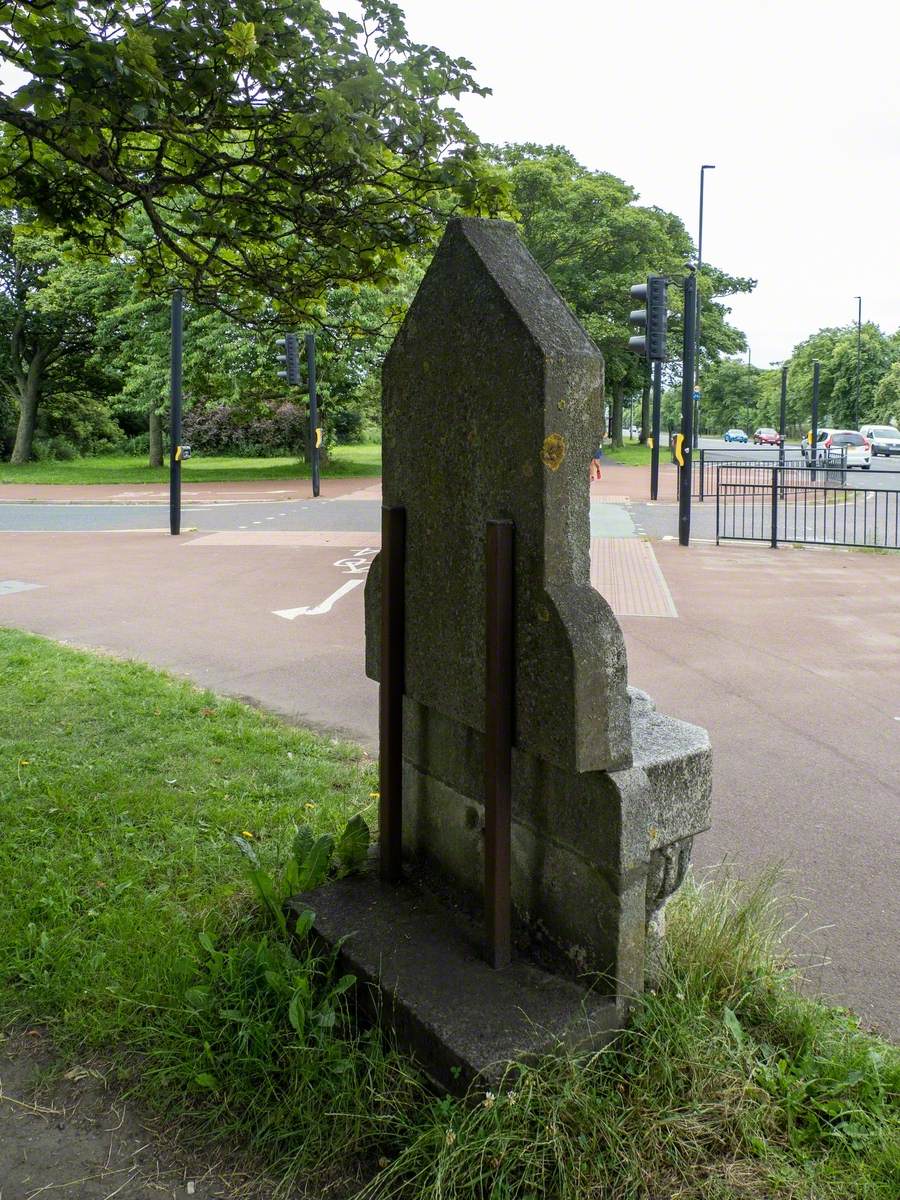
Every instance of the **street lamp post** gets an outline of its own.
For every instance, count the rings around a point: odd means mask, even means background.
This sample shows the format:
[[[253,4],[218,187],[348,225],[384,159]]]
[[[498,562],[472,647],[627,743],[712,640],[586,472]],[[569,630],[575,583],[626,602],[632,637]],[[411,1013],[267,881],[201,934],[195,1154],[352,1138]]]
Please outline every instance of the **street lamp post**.
[[[855,426],[859,428],[860,386],[861,350],[861,296],[856,296],[858,303],[857,332],[856,382],[855,399]]]
[[[697,279],[698,280],[696,317],[695,322],[694,385],[693,390],[696,394],[699,390],[699,362],[700,320],[700,300],[701,292],[699,283],[702,272],[704,189],[704,172],[709,169],[716,169],[714,164],[702,164],[700,178]],[[699,445],[700,425],[700,402],[699,397],[694,403],[694,446]]]

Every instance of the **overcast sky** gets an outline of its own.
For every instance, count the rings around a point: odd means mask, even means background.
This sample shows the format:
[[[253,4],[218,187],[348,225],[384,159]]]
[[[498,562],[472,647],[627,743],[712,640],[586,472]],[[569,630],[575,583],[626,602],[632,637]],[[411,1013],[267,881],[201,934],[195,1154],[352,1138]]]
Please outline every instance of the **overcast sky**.
[[[485,140],[563,143],[589,168],[613,172],[637,188],[643,202],[679,213],[696,240],[700,164],[713,163],[717,169],[705,175],[704,258],[729,272],[758,278],[756,291],[734,301],[733,319],[747,334],[754,363],[763,366],[787,356],[796,342],[822,326],[855,323],[857,293],[863,296],[863,315],[890,333],[900,327],[900,7],[895,0],[615,0],[400,0],[411,36],[473,61],[479,81],[494,90],[487,99],[465,97],[460,106],[471,127]]]

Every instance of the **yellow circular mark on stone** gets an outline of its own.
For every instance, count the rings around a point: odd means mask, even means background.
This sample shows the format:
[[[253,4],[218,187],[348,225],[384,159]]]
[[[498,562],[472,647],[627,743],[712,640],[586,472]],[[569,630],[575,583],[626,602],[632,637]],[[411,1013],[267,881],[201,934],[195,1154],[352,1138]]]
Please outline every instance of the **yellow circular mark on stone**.
[[[557,471],[565,458],[566,450],[565,438],[558,434],[550,434],[544,440],[540,458],[545,466],[552,471]]]

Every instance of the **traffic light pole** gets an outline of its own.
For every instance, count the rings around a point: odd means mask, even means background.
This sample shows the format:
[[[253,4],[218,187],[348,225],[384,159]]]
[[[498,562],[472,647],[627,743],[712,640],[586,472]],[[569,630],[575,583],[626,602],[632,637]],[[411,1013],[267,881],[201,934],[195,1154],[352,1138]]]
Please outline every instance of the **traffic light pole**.
[[[309,442],[313,497],[318,497],[320,493],[320,457],[318,429],[318,404],[316,374],[315,335],[307,332],[305,339],[309,395]]]
[[[169,429],[170,437],[170,534],[175,536],[180,534],[181,514],[181,461],[182,403],[183,333],[183,293],[178,289],[172,294],[171,309],[170,415]]]
[[[812,440],[810,448],[810,465],[815,468],[817,460],[819,405],[820,365],[819,361],[813,361],[812,424],[811,434]],[[814,483],[816,479],[815,469],[810,477]]]
[[[652,362],[652,437],[651,460],[650,493],[651,500],[656,501],[658,497],[659,460],[661,429],[661,370],[662,364],[659,360]]]
[[[783,469],[785,460],[786,407],[787,391],[788,369],[787,365],[783,365],[781,375],[780,411],[779,416],[779,464]]]
[[[684,279],[683,361],[682,366],[682,452],[684,464],[679,473],[679,543],[683,546],[690,546],[692,454],[693,440],[693,408],[696,312],[697,298],[697,282],[694,268],[690,267]]]

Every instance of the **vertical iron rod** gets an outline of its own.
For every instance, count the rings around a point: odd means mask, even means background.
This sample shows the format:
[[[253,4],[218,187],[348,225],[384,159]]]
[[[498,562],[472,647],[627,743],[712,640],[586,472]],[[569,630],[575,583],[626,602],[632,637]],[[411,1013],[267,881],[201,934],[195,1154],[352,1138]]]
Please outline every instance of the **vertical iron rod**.
[[[661,412],[661,362],[655,360],[652,365],[652,434],[650,499],[654,501],[658,499],[659,453]]]
[[[720,545],[720,504],[721,476],[720,467],[716,466],[716,545]]]
[[[405,641],[405,574],[406,512],[403,506],[386,506],[382,508],[381,587],[381,661],[379,697],[379,776],[380,788],[379,811],[380,875],[383,882],[396,883],[401,878],[402,834],[402,772]]]
[[[180,534],[181,514],[181,461],[182,405],[183,343],[183,294],[180,288],[173,292],[171,304],[170,407],[169,433],[170,437],[170,534],[175,536]]]
[[[777,548],[778,542],[777,532],[778,512],[779,472],[779,467],[773,467],[771,479],[771,548]]]
[[[514,525],[508,520],[492,520],[487,523],[486,552],[486,695],[485,728],[485,904],[488,963],[496,970],[508,966],[511,956],[511,763],[513,718],[513,549]]]
[[[320,493],[320,454],[317,435],[318,421],[318,404],[316,374],[315,334],[308,332],[305,336],[305,344],[307,360],[307,371],[309,394],[309,442],[313,497],[318,497]]]
[[[682,425],[684,466],[679,473],[679,541],[682,546],[690,545],[692,449],[693,443],[693,393],[696,313],[697,305],[697,282],[694,270],[690,268],[685,275],[684,282],[683,364],[682,369]]]

